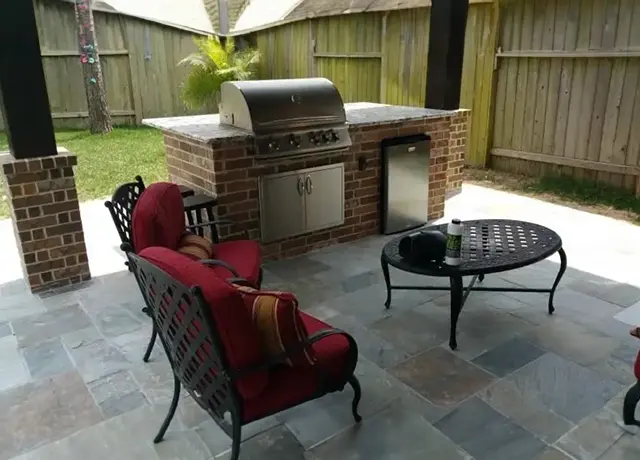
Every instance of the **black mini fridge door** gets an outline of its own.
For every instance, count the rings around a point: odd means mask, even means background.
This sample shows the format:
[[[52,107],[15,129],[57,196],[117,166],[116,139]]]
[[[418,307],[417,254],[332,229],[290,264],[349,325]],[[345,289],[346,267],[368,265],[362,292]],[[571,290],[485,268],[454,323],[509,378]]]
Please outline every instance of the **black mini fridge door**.
[[[393,234],[413,229],[427,224],[428,207],[430,152],[430,138],[427,134],[416,135],[384,139],[381,144],[382,175],[381,186],[381,234]]]

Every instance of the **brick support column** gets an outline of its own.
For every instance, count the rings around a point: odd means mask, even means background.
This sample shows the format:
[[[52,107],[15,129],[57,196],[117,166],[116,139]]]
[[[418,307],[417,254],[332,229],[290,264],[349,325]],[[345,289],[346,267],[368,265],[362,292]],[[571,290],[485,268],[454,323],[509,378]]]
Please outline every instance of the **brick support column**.
[[[77,163],[77,157],[61,148],[58,155],[52,156],[18,160],[8,154],[0,155],[5,188],[11,210],[16,240],[21,258],[24,277],[33,292],[36,292],[89,280],[90,275],[83,229],[80,214],[73,168]]]
[[[447,179],[446,190],[448,196],[454,195],[461,192],[463,177],[463,170],[467,154],[468,142],[469,126],[471,111],[467,109],[459,109],[452,118],[449,133],[449,157],[447,171]]]

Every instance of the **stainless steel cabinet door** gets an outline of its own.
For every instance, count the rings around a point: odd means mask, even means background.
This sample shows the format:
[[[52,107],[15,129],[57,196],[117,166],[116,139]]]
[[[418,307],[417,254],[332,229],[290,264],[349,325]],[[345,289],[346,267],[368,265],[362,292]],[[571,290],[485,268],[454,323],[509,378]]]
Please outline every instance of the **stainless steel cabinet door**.
[[[340,225],[344,223],[344,164],[338,164],[315,169],[304,173],[304,177],[306,200],[306,231],[311,231]]]
[[[261,237],[262,242],[270,242],[305,232],[305,200],[304,177],[298,172],[293,173],[264,176],[260,179],[260,205]]]

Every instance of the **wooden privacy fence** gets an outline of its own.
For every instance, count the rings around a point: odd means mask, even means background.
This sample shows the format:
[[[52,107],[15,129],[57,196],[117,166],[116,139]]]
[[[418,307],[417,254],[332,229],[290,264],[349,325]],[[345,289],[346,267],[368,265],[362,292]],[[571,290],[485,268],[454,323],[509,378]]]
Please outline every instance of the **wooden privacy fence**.
[[[429,40],[430,7],[409,9],[333,16],[295,22],[256,33],[257,46],[264,56],[260,71],[261,78],[299,78],[311,76],[327,77],[336,84],[346,102],[377,102],[424,107]],[[483,164],[489,145],[489,131],[495,44],[497,33],[497,9],[492,0],[471,0],[466,33],[465,54],[461,101],[463,107],[472,109],[469,162]]]
[[[496,55],[498,70],[497,75],[491,165],[497,168],[532,175],[559,174],[596,180],[640,192],[640,2],[635,0],[508,0],[502,3],[500,36]]]
[[[116,123],[135,123],[146,117],[174,116],[188,113],[180,98],[179,88],[185,76],[187,69],[176,67],[179,61],[196,49],[193,43],[194,33],[127,16],[95,11],[94,15],[100,56],[105,80],[109,109]],[[43,63],[52,114],[56,127],[85,127],[88,114],[79,54],[73,3],[45,0],[35,0],[35,6]],[[4,128],[0,115],[0,131]]]

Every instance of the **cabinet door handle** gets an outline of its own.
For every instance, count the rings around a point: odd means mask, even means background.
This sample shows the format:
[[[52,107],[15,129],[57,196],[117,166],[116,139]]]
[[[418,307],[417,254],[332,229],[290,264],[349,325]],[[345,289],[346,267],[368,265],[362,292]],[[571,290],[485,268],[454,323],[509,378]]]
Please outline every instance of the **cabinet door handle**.
[[[307,194],[311,194],[313,189],[313,186],[311,176],[307,176],[305,180],[305,188],[307,192]]]
[[[303,196],[305,188],[305,185],[301,176],[298,178],[297,187],[298,195]]]

